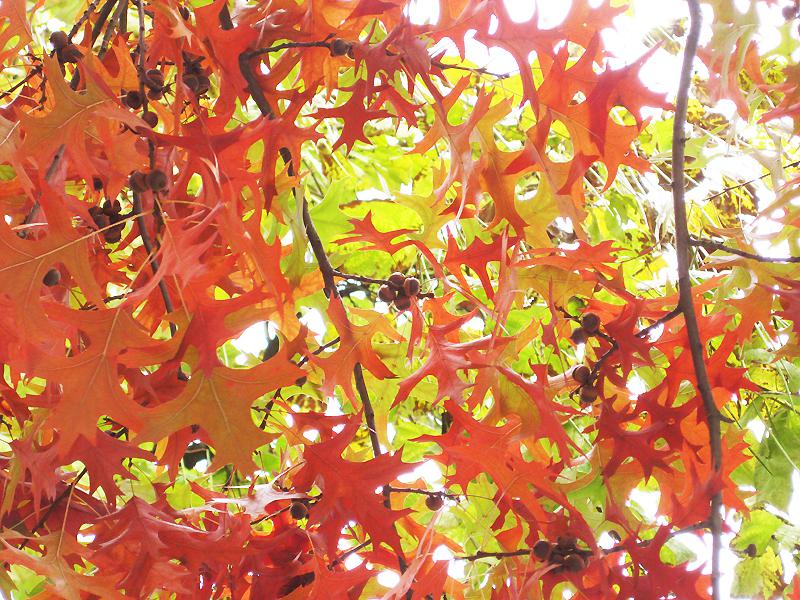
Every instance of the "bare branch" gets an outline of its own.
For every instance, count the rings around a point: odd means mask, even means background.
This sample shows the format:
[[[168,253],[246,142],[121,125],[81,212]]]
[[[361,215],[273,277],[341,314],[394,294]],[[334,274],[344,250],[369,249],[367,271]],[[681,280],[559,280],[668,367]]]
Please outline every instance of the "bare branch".
[[[678,267],[679,304],[684,316],[691,355],[699,393],[702,400],[709,431],[709,439],[713,468],[716,475],[721,472],[723,459],[720,422],[720,415],[714,400],[705,364],[706,352],[700,333],[693,298],[690,270],[690,238],[688,229],[685,193],[685,153],[686,139],[685,128],[690,84],[700,31],[702,16],[698,0],[688,0],[691,23],[684,54],[673,125],[673,143],[672,152],[673,180],[672,184]],[[711,563],[712,596],[714,600],[721,600],[720,576],[720,556],[722,544],[721,531],[722,527],[721,518],[722,499],[720,491],[711,498],[709,522],[713,541]]]
[[[711,239],[689,237],[689,246],[701,247],[711,251],[720,251],[735,255],[760,262],[769,263],[800,263],[800,257],[791,256],[789,257],[772,257],[760,255],[737,249]]]

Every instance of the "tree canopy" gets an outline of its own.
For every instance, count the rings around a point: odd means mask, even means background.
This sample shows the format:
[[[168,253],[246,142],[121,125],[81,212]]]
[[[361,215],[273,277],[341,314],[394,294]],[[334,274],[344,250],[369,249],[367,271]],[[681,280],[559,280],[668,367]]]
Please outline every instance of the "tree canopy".
[[[0,355],[0,595],[5,598],[459,599],[466,598],[698,599],[800,597],[796,550],[800,541],[800,207],[798,177],[800,6],[789,0],[686,0],[674,17],[637,32],[636,19],[652,3],[617,0],[524,3],[500,0],[66,0],[57,2],[0,0]],[[651,82],[654,64],[673,85],[661,91]],[[635,38],[640,51],[619,44]]]

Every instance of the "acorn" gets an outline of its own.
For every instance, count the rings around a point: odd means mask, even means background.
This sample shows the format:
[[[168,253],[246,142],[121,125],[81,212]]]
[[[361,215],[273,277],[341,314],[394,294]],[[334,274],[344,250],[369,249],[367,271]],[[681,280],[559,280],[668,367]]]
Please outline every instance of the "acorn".
[[[154,169],[145,175],[145,182],[150,189],[157,192],[163,190],[167,187],[168,181],[166,174],[162,171],[158,169]]]
[[[154,101],[160,100],[164,96],[164,92],[163,88],[161,89],[152,89],[147,92],[147,98]]]
[[[582,316],[581,321],[581,325],[586,332],[590,335],[593,335],[597,333],[601,322],[599,317],[593,313],[587,313]]]
[[[535,557],[539,560],[543,561],[547,560],[550,556],[552,549],[552,545],[549,541],[545,540],[539,540],[533,547],[533,553]]]
[[[115,225],[115,226],[105,230],[103,234],[106,242],[112,243],[116,243],[121,240],[123,227],[119,225]]]
[[[137,170],[130,174],[129,181],[129,187],[135,192],[140,193],[144,192],[148,189],[148,185],[145,179],[145,174]]]
[[[145,85],[152,89],[156,89],[160,90],[164,84],[164,75],[162,71],[158,69],[148,69],[145,74]]]
[[[59,31],[52,32],[49,39],[51,43],[56,51],[62,50],[64,48],[70,43],[67,34],[63,31]]]
[[[578,327],[573,330],[569,338],[577,345],[586,343],[589,337],[586,331],[583,327]]]
[[[70,43],[65,46],[59,51],[59,55],[61,62],[66,63],[74,63],[84,56],[79,48],[74,44]]]
[[[406,295],[410,297],[416,296],[420,290],[420,284],[419,280],[415,277],[409,277],[405,279],[403,284],[403,288]]]
[[[754,559],[757,554],[757,548],[755,544],[751,543],[745,548],[744,553],[749,557]]]
[[[198,76],[191,73],[184,73],[182,77],[182,81],[192,92],[196,92],[198,88],[199,82]]]
[[[384,284],[385,285],[381,285],[378,291],[378,295],[379,299],[387,303],[394,301],[397,296],[397,292],[388,285]]]
[[[401,311],[406,310],[411,307],[411,300],[408,296],[400,295],[394,301],[395,306]]]
[[[95,191],[99,191],[103,189],[104,185],[102,179],[96,176],[92,176],[92,186]]]
[[[303,386],[307,381],[307,378],[308,377],[304,376],[299,378],[295,381],[295,385],[299,387]]]
[[[308,508],[304,502],[298,501],[293,501],[290,508],[290,513],[293,519],[298,520],[302,519],[307,518],[309,513]]]
[[[60,282],[61,277],[60,273],[56,268],[52,268],[45,274],[42,281],[45,286],[52,287],[56,285]]]
[[[199,96],[207,93],[210,89],[211,84],[210,79],[205,75],[201,74],[197,76],[198,82],[197,88],[193,91]]]
[[[130,108],[134,110],[138,109],[142,106],[143,102],[143,98],[141,93],[137,90],[131,90],[126,93],[124,100],[124,103]]]
[[[583,556],[577,553],[570,553],[564,558],[563,565],[566,571],[573,572],[578,572],[582,570],[586,567],[586,562]]]
[[[103,229],[110,225],[110,219],[106,214],[101,211],[101,212],[92,215],[95,223],[98,229]]]
[[[119,200],[113,200],[115,201],[105,203],[102,208],[102,212],[110,218],[119,214],[121,210],[121,206]]]
[[[590,404],[594,402],[598,397],[599,393],[596,387],[584,385],[580,390],[580,402],[584,404]]]
[[[577,538],[573,535],[567,534],[557,536],[557,545],[562,549],[571,549],[575,548],[577,542]]]
[[[782,10],[782,14],[785,20],[789,21],[794,19],[797,15],[797,6],[790,5],[783,8]],[[52,42],[52,35],[51,40]]]
[[[442,496],[437,494],[438,495],[427,495],[425,502],[427,508],[432,511],[437,511],[443,506],[444,502]]]
[[[146,124],[153,128],[158,124],[158,117],[155,112],[148,111],[143,114],[141,118],[145,121]]]
[[[330,52],[331,56],[341,56],[346,55],[351,48],[351,44],[348,42],[340,38],[334,38],[330,44]]]
[[[406,277],[403,273],[398,272],[394,272],[389,276],[388,280],[388,284],[396,290],[402,289],[405,281]]]
[[[572,378],[578,383],[582,385],[587,384],[591,376],[591,371],[588,367],[584,365],[580,365],[573,370],[572,374]]]

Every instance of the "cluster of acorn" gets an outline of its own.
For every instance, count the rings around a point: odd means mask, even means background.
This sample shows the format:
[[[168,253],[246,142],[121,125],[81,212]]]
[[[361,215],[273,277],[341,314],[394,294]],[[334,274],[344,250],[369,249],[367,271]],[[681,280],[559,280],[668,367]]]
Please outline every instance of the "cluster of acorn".
[[[555,544],[547,540],[540,540],[533,546],[533,554],[538,560],[558,566],[550,572],[552,573],[569,572],[575,573],[584,569],[588,564],[588,559],[592,554],[590,551],[581,549],[577,547],[577,540],[574,536],[568,535],[558,536]]]
[[[142,79],[144,84],[147,89],[147,97],[151,100],[160,100],[169,87],[165,84],[165,77],[162,70],[155,68],[151,68],[146,71]]]
[[[77,46],[70,41],[68,34],[61,30],[53,32],[50,36],[50,41],[56,53],[56,55],[60,63],[76,63],[78,59],[82,58],[83,54]]]
[[[183,69],[182,81],[196,96],[200,96],[208,92],[210,88],[210,80],[208,76],[208,70],[204,68],[201,64],[203,57],[190,55],[184,52],[183,61]]]
[[[141,193],[150,190],[157,192],[165,190],[168,184],[168,179],[165,173],[159,169],[154,169],[144,173],[138,170],[131,173],[129,180],[129,186],[134,192]]]
[[[599,317],[593,313],[585,313],[581,319],[581,325],[572,331],[571,336],[571,340],[576,344],[582,344],[587,342],[589,338],[598,335],[601,322]]]
[[[411,305],[411,299],[419,294],[420,290],[420,281],[415,277],[408,277],[402,273],[398,272],[394,272],[389,277],[386,284],[381,285],[378,291],[378,297],[383,301],[387,303],[393,303],[398,310],[407,310]]]
[[[121,206],[118,200],[114,200],[113,202],[105,201],[102,206],[93,206],[89,208],[89,213],[98,229],[101,229],[106,242],[115,243],[121,240],[123,230],[125,225],[124,221],[128,215],[121,214]]]
[[[335,38],[329,42],[329,47],[331,56],[342,56],[346,55],[350,58],[353,58],[352,44],[349,42],[340,38]]]
[[[147,72],[150,75],[144,80],[154,82],[153,85],[157,85],[158,92],[152,86],[147,93],[147,97],[151,99],[156,99],[163,96],[164,90],[163,81],[164,81],[162,72],[156,69],[152,69]],[[140,109],[143,105],[145,100],[140,90],[123,90],[123,101],[126,106],[134,110]],[[158,122],[158,117],[155,112],[147,110],[140,116],[151,128],[156,126]]]
[[[580,385],[579,392],[579,399],[582,404],[591,404],[598,398],[599,392],[595,384],[595,378],[591,370],[586,365],[581,365],[572,372],[573,379]],[[601,323],[600,317],[593,313],[585,313],[581,319],[581,325],[574,330],[571,335],[571,339],[577,344],[584,343],[591,337],[599,334],[599,330]]]
[[[584,365],[579,365],[572,373],[573,379],[580,385],[579,392],[579,399],[582,404],[591,404],[597,399],[599,392],[595,384],[593,373],[590,368]]]

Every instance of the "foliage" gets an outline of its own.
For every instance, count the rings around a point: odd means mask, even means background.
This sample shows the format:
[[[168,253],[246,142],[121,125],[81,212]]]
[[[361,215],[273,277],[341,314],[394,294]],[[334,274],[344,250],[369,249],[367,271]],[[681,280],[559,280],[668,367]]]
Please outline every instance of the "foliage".
[[[621,2],[575,0],[559,24],[517,17],[502,0],[280,0],[244,2],[171,0],[32,2],[0,1],[0,178],[0,327],[1,591],[9,598],[561,598],[709,598],[703,530],[720,539],[709,515],[717,493],[724,506],[724,585],[743,598],[800,592],[791,582],[800,527],[790,513],[800,454],[800,267],[800,211],[794,166],[798,120],[797,5],[705,0],[708,34],[698,54],[685,138],[673,139],[673,96],[654,92],[639,77],[650,60],[680,55],[688,22],[665,23],[645,36],[653,49],[623,64],[606,49],[602,34],[634,9]],[[713,413],[703,404],[685,316],[693,309],[721,427],[722,465],[715,469]],[[670,186],[686,177],[691,249],[675,244]],[[678,296],[675,264],[689,252],[694,309]],[[475,63],[483,45],[515,67],[509,74]],[[669,156],[686,144],[687,172]]]

